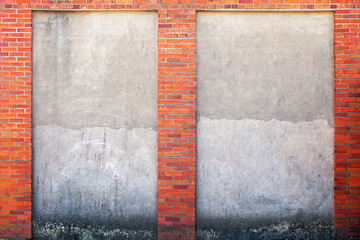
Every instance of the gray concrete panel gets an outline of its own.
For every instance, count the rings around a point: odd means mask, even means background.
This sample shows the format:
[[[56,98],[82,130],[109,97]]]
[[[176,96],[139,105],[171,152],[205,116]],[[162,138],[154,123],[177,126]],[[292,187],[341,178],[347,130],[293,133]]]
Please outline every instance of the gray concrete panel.
[[[300,211],[321,216],[331,215],[333,208],[333,163],[329,161],[333,160],[333,130],[328,124],[326,120],[318,120],[296,123],[275,120],[265,121],[245,119],[241,120],[215,120],[201,117],[198,126],[199,143],[198,148],[198,196],[197,200],[198,218],[218,217],[220,216],[232,218],[260,218],[286,216],[295,216]]]
[[[157,105],[157,14],[153,12],[122,11],[122,12],[38,12],[34,13],[34,97],[34,126],[49,124],[61,125],[65,128],[102,127],[118,128],[149,127],[155,128],[157,123],[157,114],[155,110]]]
[[[33,151],[34,155],[33,184],[34,199],[33,203],[35,223],[97,224],[98,227],[146,229],[156,228],[157,158],[157,12],[123,11],[115,12],[35,12],[33,22],[33,63],[34,67],[33,88]]]
[[[197,223],[200,229],[217,228],[235,228],[241,231],[268,232],[263,237],[291,237],[291,235],[271,235],[273,227],[261,228],[273,223],[277,229],[282,223],[294,230],[305,231],[314,227],[315,231],[325,231],[316,236],[332,237],[333,201],[333,22],[333,13],[319,12],[199,12],[197,22],[197,72],[198,76],[197,91],[198,96],[197,115],[197,188],[196,205]],[[319,220],[326,222],[325,228],[320,230],[318,225],[314,226],[309,223]],[[299,227],[299,219],[308,223],[307,227]]]
[[[333,107],[333,78],[333,14],[326,12],[321,13],[261,12],[236,13],[231,12],[198,12],[197,40],[198,100],[198,105],[201,115],[213,119],[250,119],[267,120],[276,119],[286,121],[310,121],[316,119],[327,119],[332,125]]]
[[[66,129],[56,125],[44,125],[36,128],[34,132],[34,188],[34,213],[35,217],[67,221],[71,219],[86,221],[96,218],[97,221],[105,222],[116,219],[120,225],[122,221],[132,220],[138,218],[156,218],[156,186],[157,182],[156,155],[156,131],[148,128],[136,128],[129,130],[124,128],[115,129],[100,127],[76,129]]]

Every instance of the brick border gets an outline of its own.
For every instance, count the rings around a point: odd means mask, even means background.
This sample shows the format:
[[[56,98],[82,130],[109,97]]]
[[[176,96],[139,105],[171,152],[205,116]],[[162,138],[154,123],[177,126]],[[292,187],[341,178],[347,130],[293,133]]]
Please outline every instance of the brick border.
[[[159,9],[158,32],[158,113],[158,224],[159,228],[158,239],[193,239],[195,235],[195,168],[196,146],[196,45],[195,41],[196,11],[189,9]]]
[[[159,15],[158,26],[158,233],[159,239],[195,239],[195,184],[196,162],[196,10],[203,10],[317,10],[326,10],[335,11],[334,35],[335,75],[334,83],[335,105],[334,111],[335,119],[335,168],[334,197],[335,225],[338,239],[360,236],[360,100],[360,21],[360,0],[0,0],[0,125],[0,238],[8,239],[15,238],[31,238],[31,173],[32,166],[31,129],[32,53],[32,10],[67,10],[115,9],[158,10]]]
[[[360,144],[360,60],[360,24],[360,10],[356,9],[340,10],[335,11],[334,44],[335,70],[335,107],[334,111],[335,121],[335,169],[334,190],[335,225],[339,239],[351,237],[360,237]]]

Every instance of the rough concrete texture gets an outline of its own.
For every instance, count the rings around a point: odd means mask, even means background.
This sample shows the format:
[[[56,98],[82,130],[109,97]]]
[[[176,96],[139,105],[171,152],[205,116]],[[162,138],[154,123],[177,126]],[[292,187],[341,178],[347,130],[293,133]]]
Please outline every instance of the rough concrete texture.
[[[197,216],[201,218],[225,216],[230,218],[247,217],[251,218],[258,217],[273,217],[294,216],[299,213],[307,213],[325,215],[331,214],[333,207],[332,203],[333,199],[332,186],[333,170],[331,161],[333,153],[333,131],[326,120],[316,120],[309,122],[294,123],[287,121],[272,120],[268,121],[252,120],[248,119],[240,120],[213,120],[201,117],[198,126],[199,143],[198,148],[199,157],[198,166],[198,194],[197,205],[200,209]]]
[[[100,239],[113,240],[125,239],[130,240],[137,240],[141,239],[152,240],[158,239],[156,237],[156,231],[145,230],[123,229],[116,228],[114,229],[108,229],[100,228],[89,225],[78,226],[68,225],[60,223],[59,224],[53,223],[48,223],[41,225],[34,221],[34,230],[32,234],[33,239],[41,239],[72,240],[96,240]]]
[[[153,12],[143,12],[130,11],[122,12],[35,12],[34,17],[34,101],[34,126],[54,124],[69,128],[95,127],[128,128],[156,127],[157,119],[157,14]]]
[[[148,229],[156,226],[157,156],[157,13],[153,12],[35,12],[33,22],[34,64],[33,91],[33,151],[34,157],[33,182],[33,213],[35,221],[46,228],[46,223],[60,222],[66,224],[96,224],[101,227],[119,227],[139,229]]]
[[[213,119],[247,119],[270,120],[274,118],[279,120],[296,122],[301,121],[310,121],[316,119],[326,119],[332,124],[333,108],[333,42],[333,14],[316,12],[298,13],[285,12],[277,13],[261,12],[237,13],[199,12],[197,20],[198,84],[198,108],[201,115]]]
[[[241,225],[230,229],[218,228],[218,227],[203,229],[199,227],[197,229],[197,234],[196,239],[199,240],[305,240],[335,240],[333,225],[331,223],[317,219],[318,220],[302,222],[298,220],[288,221],[290,220],[283,221],[279,221],[265,224],[257,222],[249,222],[248,220],[244,220]],[[232,225],[232,221],[227,221],[226,224]],[[213,222],[215,226],[219,224],[214,222]]]
[[[333,13],[315,12],[310,13],[292,12],[269,13],[261,12],[236,13],[200,12],[197,19],[198,94],[197,153],[197,225],[205,230],[210,227],[229,228],[257,229],[272,223],[297,224],[299,220],[311,222],[317,219],[328,223],[324,237],[331,237],[331,227],[333,215],[333,25]]]

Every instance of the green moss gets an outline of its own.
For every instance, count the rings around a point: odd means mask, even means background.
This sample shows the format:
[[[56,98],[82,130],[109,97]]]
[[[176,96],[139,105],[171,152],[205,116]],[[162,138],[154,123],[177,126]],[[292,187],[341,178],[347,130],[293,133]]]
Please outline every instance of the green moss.
[[[157,238],[156,233],[157,235],[156,229],[128,229],[110,228],[105,226],[81,225],[75,225],[63,223],[39,223],[34,220],[33,227],[33,239],[50,240],[56,239],[57,240],[100,240],[104,239],[109,240],[134,239],[147,239],[151,240]]]
[[[317,219],[310,221],[283,221],[274,223],[270,223],[267,221],[243,221],[243,223],[235,223],[236,227],[226,227],[231,225],[218,224],[217,227],[213,228],[206,227],[206,223],[197,228],[197,240],[241,240],[314,240],[332,240],[335,238],[334,233],[334,228],[332,222]],[[210,221],[209,225],[214,226]]]

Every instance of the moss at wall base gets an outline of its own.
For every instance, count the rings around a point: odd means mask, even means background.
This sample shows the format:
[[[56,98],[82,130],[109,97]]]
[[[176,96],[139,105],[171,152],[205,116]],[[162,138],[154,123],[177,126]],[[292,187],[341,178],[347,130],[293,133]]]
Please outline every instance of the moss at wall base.
[[[321,219],[315,219],[307,221],[302,220],[298,221],[291,220],[275,221],[271,222],[267,221],[236,221],[218,220],[216,225],[213,220],[203,221],[197,224],[196,237],[197,240],[331,240],[335,239],[334,222]],[[122,226],[114,224],[110,225],[102,224],[75,224],[63,222],[53,222],[33,221],[33,239],[50,240],[54,239],[59,240],[120,240],[125,239],[136,240],[153,240],[157,239],[157,229],[156,225],[148,225],[145,227],[135,223],[134,229],[129,226]]]
[[[46,223],[42,223],[34,221],[32,229],[33,233],[33,239],[50,240],[56,239],[57,240],[104,240],[102,239],[110,240],[114,240],[131,239],[129,240],[146,239],[153,240],[157,239],[157,232],[156,227],[154,228],[139,229],[138,227],[134,229],[124,228],[109,227],[104,225],[83,225],[79,224],[77,225],[66,223],[53,223],[48,222]]]
[[[206,225],[203,223],[197,227],[196,239],[199,240],[331,240],[335,239],[334,226],[333,222],[317,219],[318,220],[306,221],[282,221],[274,223],[254,222],[244,222],[242,225],[236,223],[237,227],[228,227],[233,224],[225,225],[221,224],[221,220],[217,226],[210,223],[213,221],[208,221]]]

